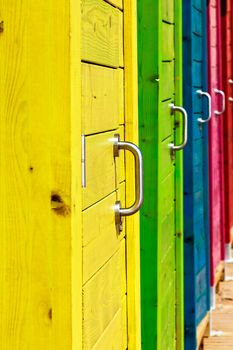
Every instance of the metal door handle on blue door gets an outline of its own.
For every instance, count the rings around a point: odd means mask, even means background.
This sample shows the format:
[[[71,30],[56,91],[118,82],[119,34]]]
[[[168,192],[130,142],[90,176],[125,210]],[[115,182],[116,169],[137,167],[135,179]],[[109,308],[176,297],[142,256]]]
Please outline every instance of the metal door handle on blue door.
[[[207,119],[197,118],[198,122],[204,124],[202,123],[206,123],[210,121],[211,119],[212,114],[211,113],[211,105],[212,101],[211,96],[208,92],[203,92],[202,90],[198,90],[196,91],[200,98],[203,96],[207,97],[208,101],[208,115]]]

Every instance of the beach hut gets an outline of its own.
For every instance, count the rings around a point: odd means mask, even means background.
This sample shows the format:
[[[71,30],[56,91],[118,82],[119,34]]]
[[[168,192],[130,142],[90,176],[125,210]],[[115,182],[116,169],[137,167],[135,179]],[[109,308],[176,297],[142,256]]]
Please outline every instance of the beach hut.
[[[183,0],[183,7],[183,103],[188,112],[189,119],[188,140],[187,146],[184,151],[184,243],[185,307],[185,350],[195,349],[200,345],[203,323],[207,326],[208,322],[209,300],[210,293],[209,268],[209,192],[208,169],[208,125],[211,119],[211,97],[208,92],[207,75],[207,6],[206,1],[197,1]]]
[[[65,349],[70,350],[89,349],[141,350],[140,316],[139,235],[138,215],[135,214],[142,204],[142,160],[140,151],[136,146],[138,133],[136,0],[82,0],[40,0],[9,0],[1,3],[0,16],[0,83],[1,97],[0,116],[1,170],[0,201],[1,215],[0,220],[1,242],[0,252],[1,298],[0,349]]]
[[[182,150],[185,146],[187,141],[187,113],[182,107],[182,1],[146,0],[138,0],[138,59],[139,103],[139,131],[140,145],[144,158],[145,188],[145,200],[141,215],[141,283],[142,349],[172,350],[183,349],[183,210],[183,183]]]

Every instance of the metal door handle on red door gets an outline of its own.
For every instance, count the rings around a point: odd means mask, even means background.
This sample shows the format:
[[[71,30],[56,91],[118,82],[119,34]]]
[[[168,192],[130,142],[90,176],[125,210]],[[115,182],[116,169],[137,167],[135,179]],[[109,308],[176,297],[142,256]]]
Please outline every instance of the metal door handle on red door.
[[[225,111],[226,105],[225,94],[222,90],[216,89],[214,89],[214,91],[217,95],[218,94],[222,96],[222,109],[221,111],[215,110],[214,113],[219,116],[220,115],[224,113]]]

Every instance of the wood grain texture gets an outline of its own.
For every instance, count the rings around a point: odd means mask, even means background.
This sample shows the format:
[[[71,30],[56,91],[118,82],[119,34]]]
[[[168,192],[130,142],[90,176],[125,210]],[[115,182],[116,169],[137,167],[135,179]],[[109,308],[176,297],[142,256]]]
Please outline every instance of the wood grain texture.
[[[83,284],[104,265],[114,254],[119,248],[120,244],[125,232],[120,235],[116,235],[114,205],[116,201],[116,192],[110,195],[100,202],[93,206],[83,212]],[[124,204],[123,200],[121,204]]]
[[[197,344],[198,350],[203,341],[203,338],[209,336],[210,332],[210,317],[209,313],[208,313],[199,324],[197,327]]]
[[[137,0],[124,1],[124,42],[125,90],[125,139],[138,145],[138,80],[137,49]],[[127,306],[128,320],[128,350],[141,350],[141,319],[140,296],[140,252],[139,219],[139,213],[126,218],[127,236],[126,244],[127,256],[127,294],[128,302]],[[134,201],[134,182],[135,178],[134,167],[134,161],[128,151],[125,158],[126,178],[126,204],[128,208]]]
[[[119,121],[120,125],[124,124],[125,122],[124,104],[124,71],[123,69],[119,69],[118,72],[119,90],[118,95],[119,93],[119,106],[118,104],[119,110]]]
[[[122,183],[126,178],[125,160],[126,152],[122,150],[121,150],[118,157],[115,158],[116,179],[116,185],[118,189],[121,182]],[[125,127],[124,125],[120,125],[117,132],[120,136],[120,140],[125,140]]]
[[[124,305],[124,297],[126,293],[126,282],[125,259],[125,242],[123,239],[119,250],[114,255],[103,267],[83,288],[84,321],[84,346],[85,350],[92,349],[102,335],[109,324],[113,320],[115,316]]]
[[[167,62],[162,62],[161,64],[161,68],[160,87],[160,101],[164,101],[169,99],[173,99],[174,90],[175,86],[174,75],[174,61],[169,61]],[[169,85],[168,83],[169,81]]]
[[[174,120],[173,121],[173,117],[171,115],[171,109],[170,104],[172,103],[172,99],[168,100],[170,101],[165,101],[162,103],[161,104],[161,112],[159,116],[160,130],[160,142],[165,141],[168,137],[172,137]]]
[[[220,282],[218,290],[216,294],[216,300],[217,302],[216,309],[211,312],[211,320],[210,318],[211,331],[210,335],[204,339],[203,350],[231,350],[233,347],[233,333],[232,329],[233,315],[233,284],[232,280],[224,280],[226,281]],[[233,278],[232,270],[230,269],[228,277]]]
[[[209,88],[212,98],[212,111],[213,117],[209,125],[210,137],[209,153],[210,161],[210,173],[209,177],[210,183],[210,222],[211,244],[211,285],[214,285],[215,272],[218,265],[223,257],[224,253],[225,216],[224,211],[224,189],[223,166],[223,138],[223,118],[217,118],[213,111],[221,109],[218,98],[214,92],[217,85],[219,89],[222,89],[222,70],[221,43],[220,38],[221,34],[220,11],[220,2],[218,1],[210,0],[208,7],[208,32],[209,38],[208,42],[209,62]]]
[[[93,348],[93,350],[98,350],[109,349],[109,348],[113,350],[126,349],[127,347],[127,333],[126,304],[126,296],[123,301],[122,306],[117,313],[99,340]]]
[[[113,148],[114,132],[107,132],[86,137],[86,178],[87,184],[86,188],[83,188],[83,209],[84,209],[97,202],[116,190],[116,181],[115,162],[113,152]]]
[[[81,134],[82,130],[81,117],[81,71],[81,49],[80,45],[81,41],[81,4],[75,0],[70,0],[70,29],[72,33],[70,44],[70,78],[71,108],[70,106],[71,114],[71,148],[72,170],[71,190],[72,194],[71,199],[71,206],[72,210],[71,223],[72,234],[71,241],[72,250],[71,254],[72,274],[72,301],[72,349],[81,350],[83,345],[83,330],[82,323],[83,319],[81,310],[83,306],[82,293],[82,284],[83,280],[82,275],[83,261],[82,252],[82,236],[81,232],[82,228],[82,192],[80,188],[82,180],[82,176],[80,167],[81,161],[81,144],[80,139],[76,136]]]
[[[175,238],[176,272],[176,347],[182,350],[184,349],[184,271],[184,217],[183,210],[184,206],[183,185],[184,180],[183,169],[183,153],[179,151],[176,155],[175,180],[176,185],[175,190],[176,201],[175,212]],[[178,0],[174,2],[175,26],[175,51],[176,55],[175,68],[175,75],[174,79],[175,85],[175,104],[183,106],[183,88],[182,84],[183,78],[183,45],[182,40],[183,26],[182,1]],[[180,115],[175,118],[175,138],[176,142],[182,142],[183,136],[183,127],[181,127],[181,117]]]
[[[121,27],[121,18],[122,14],[121,11],[102,0],[82,0],[82,60],[108,66],[113,67],[119,67],[123,61],[123,57],[120,57],[120,53],[123,53],[122,45],[123,43]]]
[[[163,0],[161,4],[162,8],[162,19],[170,23],[174,23],[174,5],[175,1],[173,0]]]
[[[227,262],[229,263],[225,263],[225,272],[224,270],[225,274],[225,278],[226,277],[233,275],[233,263],[231,262]]]
[[[196,91],[200,88],[204,91],[208,91],[207,80],[207,38],[206,31],[207,5],[205,2],[184,0],[182,3],[183,9],[183,65],[184,69],[183,80],[183,100],[184,106],[188,113],[189,122],[188,131],[188,143],[184,150],[184,262],[184,273],[185,279],[184,283],[185,311],[185,348],[189,349],[196,348],[202,337],[202,332],[203,328],[202,323],[209,309],[209,297],[210,293],[209,270],[209,213],[208,150],[208,125],[201,127],[198,121],[198,117],[205,118],[207,113],[205,101],[197,95]]]
[[[2,100],[0,117],[1,121],[1,189],[1,267],[0,271],[1,286],[0,348],[5,349],[72,349],[72,290],[78,295],[81,277],[80,261],[77,257],[74,268],[78,275],[72,280],[71,253],[73,237],[81,233],[72,224],[72,220],[77,222],[79,214],[73,212],[71,206],[76,203],[77,194],[72,192],[74,181],[80,180],[79,169],[74,167],[75,177],[71,169],[72,156],[77,154],[76,163],[80,161],[78,141],[72,137],[72,144],[76,150],[71,150],[71,125],[77,125],[76,131],[81,130],[76,113],[80,104],[79,97],[72,101],[72,117],[71,113],[71,88],[80,88],[79,79],[71,81],[70,61],[71,57],[69,34],[70,30],[70,2],[42,1],[38,4],[33,1],[1,1],[1,15],[6,26],[0,38],[1,56],[0,60]],[[80,241],[77,237],[74,253],[79,249]],[[80,296],[74,309],[80,311]],[[81,349],[80,339],[75,342],[76,348]],[[80,69],[75,65],[72,71],[77,73]],[[78,29],[74,34],[74,40],[78,39]],[[75,325],[81,325],[77,315]],[[79,58],[79,44],[76,53]],[[81,336],[81,329],[76,333]]]
[[[164,42],[162,46],[162,60],[165,61],[172,61],[174,58],[174,26],[173,24],[169,24],[166,22],[162,22],[162,27],[161,25],[162,33],[162,37],[165,38]]]
[[[118,127],[120,115],[119,111],[120,103],[122,96],[123,84],[120,91],[118,70],[109,68],[101,67],[100,66],[83,63],[82,66],[82,116],[83,134],[92,134],[115,129]]]
[[[137,122],[137,85],[136,66],[135,27],[135,2],[131,1],[124,6],[124,12],[103,1],[89,1],[83,1],[83,37],[84,49],[83,60],[96,63],[94,70],[110,71],[110,68],[96,66],[96,64],[104,65],[115,68],[123,67],[117,70],[111,70],[115,77],[114,86],[109,90],[110,76],[103,81],[102,77],[92,79],[95,85],[99,83],[98,88],[102,96],[114,92],[116,101],[110,97],[108,104],[108,114],[102,112],[93,115],[96,123],[95,134],[86,136],[87,187],[83,191],[83,246],[83,335],[83,348],[88,349],[102,349],[106,348],[140,350],[140,342],[139,259],[138,215],[130,220],[123,219],[123,233],[118,237],[115,226],[114,204],[116,199],[120,200],[123,207],[132,205],[134,198],[134,166],[131,155],[120,152],[120,157],[113,158],[113,139],[114,133],[119,133],[121,140],[136,141],[135,133]],[[117,104],[118,109],[117,119],[113,122],[111,114],[112,108]],[[129,164],[125,162],[125,158],[130,160]],[[84,124],[88,116],[84,115]],[[127,273],[127,291],[126,288],[126,271]],[[103,111],[103,103],[99,103]],[[86,106],[90,108],[88,100]],[[106,131],[113,128],[115,131]]]
[[[183,262],[182,258],[183,254],[182,199],[182,155],[175,155],[175,161],[171,158],[170,145],[173,141],[178,144],[182,137],[182,124],[178,115],[172,115],[170,105],[175,100],[176,105],[182,105],[181,91],[182,87],[181,22],[181,1],[138,1],[138,17],[139,30],[138,37],[139,49],[139,88],[140,142],[145,160],[145,201],[141,216],[141,230],[142,312],[142,349],[150,349],[183,349]],[[175,132],[176,120],[177,127]]]

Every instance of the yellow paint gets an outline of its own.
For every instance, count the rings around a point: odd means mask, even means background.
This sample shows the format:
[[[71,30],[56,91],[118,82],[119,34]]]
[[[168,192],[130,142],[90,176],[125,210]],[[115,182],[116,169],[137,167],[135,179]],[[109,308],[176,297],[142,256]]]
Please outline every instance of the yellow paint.
[[[132,8],[126,3],[124,15],[120,9],[122,0],[110,0],[116,7],[102,0],[83,0],[82,5],[74,0],[42,0],[38,2],[31,0],[1,0],[1,18],[4,22],[4,31],[0,33],[0,85],[1,95],[0,114],[0,147],[1,151],[0,202],[1,221],[0,276],[1,287],[0,349],[68,349],[72,350],[93,349],[138,350],[140,343],[138,215],[128,220],[121,235],[117,236],[112,208],[117,198],[121,200],[123,206],[132,204],[134,165],[124,160],[124,151],[120,155],[120,159],[113,160],[113,137],[115,132],[120,132],[122,139],[137,142],[137,107],[136,46],[136,16],[136,3]],[[87,189],[81,189],[81,134],[84,130],[86,135]],[[123,38],[126,42],[125,57],[126,68],[124,73],[123,66]],[[109,67],[93,67],[90,63],[98,63]],[[123,37],[123,14],[126,31]],[[126,269],[128,278],[126,291]],[[81,63],[81,58],[89,63]],[[92,101],[95,95],[98,101]],[[81,104],[81,87],[83,100]]]
[[[116,167],[116,171],[117,185],[119,188],[119,184],[125,181],[126,176],[125,171],[125,152],[122,150],[119,155],[120,156],[115,159]],[[118,130],[117,133],[119,133],[120,137],[120,140],[125,140],[125,129],[124,125],[120,125]]]
[[[123,60],[120,56],[122,41],[121,37],[119,36],[120,20],[120,11],[103,0],[82,0],[82,59],[85,61],[92,62],[103,65],[114,67],[119,67]]]
[[[87,350],[91,349],[101,337],[105,330],[123,305],[123,298],[126,292],[125,258],[125,243],[123,239],[119,250],[114,255],[96,274],[84,287],[83,291],[84,307],[84,349]]]
[[[31,0],[2,0],[1,5],[1,17],[4,22],[4,30],[0,36],[1,105],[0,110],[1,126],[0,145],[1,149],[0,204],[1,217],[0,224],[1,239],[0,256],[0,273],[1,279],[0,298],[1,302],[0,331],[0,349],[7,349],[81,349],[81,276],[80,241],[80,228],[77,224],[80,218],[80,196],[77,190],[80,178],[80,147],[77,135],[80,131],[79,110],[81,96],[79,79],[80,75],[79,64],[72,62],[72,55],[76,54],[76,61],[80,62],[78,26],[72,27],[70,20],[70,11],[75,10],[79,11],[79,6],[67,1],[42,0],[38,2]],[[76,334],[72,333],[72,321],[76,330]],[[54,205],[59,201],[59,211]],[[78,95],[74,100],[74,89]]]
[[[112,139],[115,133],[120,133],[122,139],[137,143],[138,139],[137,130],[137,62],[136,1],[125,2],[123,13],[106,2],[98,0],[84,0],[83,4],[82,29],[83,60],[88,62],[117,68],[126,66],[115,71],[118,75],[118,86],[113,85],[109,88],[109,82],[106,74],[110,74],[109,68],[96,66],[90,76],[86,71],[84,88],[90,102],[83,102],[87,113],[83,112],[83,129],[88,136],[86,136],[86,156],[87,188],[83,190],[83,305],[83,315],[84,349],[106,350],[110,348],[118,350],[140,350],[140,316],[139,219],[138,215],[123,220],[124,231],[118,237],[114,224],[113,206],[117,197],[125,207],[125,199],[129,207],[134,201],[134,162],[132,156],[121,151],[119,159],[114,159]],[[97,101],[92,101],[90,96],[95,95],[97,90],[105,104],[98,107]],[[127,270],[127,303],[124,297],[126,285],[122,288],[121,278],[125,276]],[[118,104],[117,119],[115,117],[115,104],[113,100],[114,94]],[[92,105],[90,123],[87,129],[89,110]],[[104,117],[105,113],[110,113],[109,118]],[[123,238],[126,233],[127,240]]]
[[[112,350],[127,349],[127,330],[126,309],[126,297],[124,297],[122,304],[122,308],[118,311],[114,318],[104,332],[99,340],[93,348],[93,350],[97,350],[110,349]]]
[[[116,192],[115,192],[83,212],[83,281],[84,283],[110,259],[120,247],[120,243],[124,235],[116,235],[115,226],[115,216],[113,204],[116,202]]]
[[[108,2],[111,4],[112,4],[117,7],[121,9],[123,8],[123,0],[105,0]]]
[[[124,44],[123,25],[124,27],[123,18],[123,13],[119,11],[118,12],[118,17],[119,39],[119,65],[120,67],[124,67]]]
[[[119,121],[120,125],[123,125],[125,123],[124,112],[124,70],[122,69],[118,69],[119,87],[119,93],[118,91],[119,97]]]
[[[129,1],[124,1],[124,21],[125,25],[124,30],[124,42],[125,88],[125,136],[126,140],[138,143],[138,97],[137,54],[137,4],[136,0]],[[140,305],[140,259],[139,236],[139,215],[137,214],[127,218],[127,272],[128,318],[128,350],[138,350],[141,348]],[[126,159],[126,205],[128,206],[132,204],[134,200],[134,167],[132,159],[127,152]]]
[[[72,350],[82,350],[83,345],[82,302],[82,270],[83,266],[82,251],[82,192],[80,188],[81,180],[81,144],[80,139],[76,136],[81,134],[82,126],[80,115],[82,115],[81,106],[81,49],[80,45],[81,41],[81,5],[79,1],[74,0],[70,0],[70,82],[71,104],[71,151],[72,167],[71,190],[72,194],[71,201],[72,214],[71,219],[71,228],[72,232],[71,243],[72,248],[71,255],[72,292],[71,296],[72,310]]]
[[[82,66],[82,117],[83,133],[90,134],[116,129],[119,124],[119,116],[120,118],[119,108],[122,102],[122,90],[118,89],[119,83],[119,77],[120,73],[115,69],[98,66],[84,63]]]
[[[116,190],[116,180],[115,165],[113,151],[113,141],[115,132],[107,132],[86,137],[86,175],[87,187],[83,189],[83,209],[84,209],[100,200],[109,194]]]

